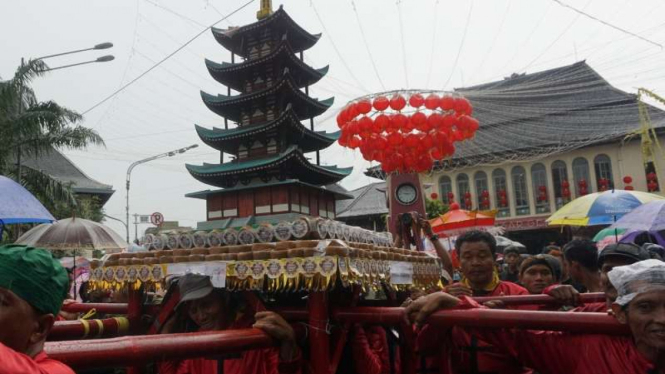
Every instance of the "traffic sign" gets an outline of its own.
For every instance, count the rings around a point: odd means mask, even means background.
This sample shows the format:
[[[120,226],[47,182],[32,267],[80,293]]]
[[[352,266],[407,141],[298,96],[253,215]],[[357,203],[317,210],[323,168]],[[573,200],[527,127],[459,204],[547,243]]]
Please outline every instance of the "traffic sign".
[[[154,212],[150,217],[150,222],[155,225],[158,226],[160,226],[164,221],[164,217],[161,213],[157,212]]]

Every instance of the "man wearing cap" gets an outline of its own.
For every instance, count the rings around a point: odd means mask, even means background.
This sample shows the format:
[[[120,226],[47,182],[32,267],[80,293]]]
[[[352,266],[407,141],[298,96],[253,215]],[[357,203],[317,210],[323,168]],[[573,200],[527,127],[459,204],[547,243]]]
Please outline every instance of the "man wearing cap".
[[[43,352],[44,344],[60,310],[67,293],[69,280],[67,273],[57,260],[53,259],[50,252],[41,249],[18,245],[0,246],[0,374],[75,374],[72,370],[62,363],[51,359]]]
[[[231,329],[259,328],[279,342],[279,348],[259,349],[245,351],[237,356],[217,359],[199,358],[177,361],[168,361],[160,363],[158,369],[160,374],[248,374],[292,374],[299,373],[301,369],[301,360],[293,329],[282,317],[275,313],[267,311],[252,310],[249,306],[242,305],[229,294],[214,288],[208,275],[188,274],[179,278],[177,284],[181,298],[176,308],[176,313],[164,326],[161,333],[175,333],[195,331],[215,331]]]
[[[607,312],[616,298],[616,290],[608,278],[608,274],[613,268],[628,265],[651,258],[649,251],[644,248],[632,243],[615,243],[605,247],[600,254],[597,262],[600,269],[600,282],[606,297],[606,302],[592,303],[579,306],[572,311],[576,312]],[[547,288],[544,292],[560,301],[564,305],[579,305],[579,294],[576,289],[569,285],[555,285],[557,286]]]
[[[504,268],[500,275],[500,279],[503,281],[507,281],[516,283],[519,279],[520,260],[521,260],[519,248],[511,245],[505,248],[503,252]]]
[[[558,260],[552,256],[543,254],[539,254],[528,258],[522,262],[519,274],[520,280],[520,284],[528,290],[530,294],[541,294],[545,288],[555,283],[559,282],[560,272],[560,268],[558,268]]]
[[[617,299],[611,306],[618,322],[629,327],[631,336],[619,336],[516,329],[493,329],[465,328],[497,347],[500,347],[526,365],[543,374],[563,373],[574,374],[600,373],[607,374],[665,374],[665,263],[657,260],[645,260],[631,265],[617,267],[608,273],[608,278],[617,291]],[[472,299],[465,296],[458,298],[442,292],[429,295],[413,302],[405,310],[406,318],[417,324],[424,324],[430,314],[442,309],[462,309],[483,308]]]

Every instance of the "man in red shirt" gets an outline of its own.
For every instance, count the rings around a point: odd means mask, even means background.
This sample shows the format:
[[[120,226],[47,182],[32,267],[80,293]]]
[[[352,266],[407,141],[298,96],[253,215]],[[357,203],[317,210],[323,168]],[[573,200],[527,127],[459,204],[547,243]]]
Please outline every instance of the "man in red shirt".
[[[211,331],[233,329],[259,328],[279,342],[279,348],[259,349],[244,351],[239,355],[231,357],[215,358],[204,357],[177,361],[166,361],[158,364],[158,374],[217,374],[222,372],[226,374],[298,374],[301,370],[300,354],[295,339],[295,333],[289,324],[277,314],[272,312],[251,310],[246,306],[242,305],[229,294],[214,288],[208,276],[193,274],[188,274],[177,280],[181,299],[176,309],[176,315],[166,322],[161,333],[176,333],[192,331]]]
[[[50,252],[40,249],[17,245],[0,246],[0,374],[75,374],[72,370],[60,362],[49,359],[43,351],[43,346],[59,312],[68,290],[68,278],[67,273],[57,260],[53,259]]]
[[[450,358],[459,373],[471,374],[484,373],[492,373],[513,374],[530,372],[512,357],[503,353],[474,334],[470,334],[461,329],[453,329],[451,337],[429,328],[425,328],[419,333],[417,345],[421,354],[427,356],[434,356],[438,363],[432,363],[432,358],[428,359],[428,367],[437,366],[441,367],[446,365],[440,360],[447,358],[448,354],[442,354],[441,347],[450,347],[451,342],[453,346]],[[462,280],[445,288],[445,292],[455,296],[492,296],[529,295],[526,289],[512,282],[501,281],[495,263],[496,241],[492,235],[486,232],[473,230],[459,236],[455,244],[455,249],[460,260]],[[445,339],[452,339],[446,343]]]
[[[612,305],[612,309],[618,321],[629,326],[632,337],[589,334],[577,334],[562,332],[546,331],[466,328],[470,331],[516,357],[525,364],[543,374],[553,374],[557,373],[576,374],[601,373],[608,374],[665,374],[665,263],[657,260],[645,260],[631,265],[618,267],[608,273],[608,277],[617,291],[617,299]],[[429,295],[411,303],[405,310],[406,317],[417,324],[424,324],[428,316],[437,310],[457,308],[477,308],[481,306],[468,297],[456,298],[443,292]]]

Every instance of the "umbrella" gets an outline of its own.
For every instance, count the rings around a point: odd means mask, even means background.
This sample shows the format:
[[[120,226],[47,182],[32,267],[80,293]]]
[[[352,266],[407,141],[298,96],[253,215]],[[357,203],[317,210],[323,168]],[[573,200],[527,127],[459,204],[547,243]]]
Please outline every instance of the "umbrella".
[[[633,231],[641,230],[642,231],[656,231],[665,230],[665,200],[656,200],[644,204],[636,208],[616,221],[610,228],[627,229]]]
[[[90,220],[78,218],[68,218],[60,220],[53,224],[43,224],[36,227],[27,232],[18,239],[16,243],[46,248],[52,250],[103,250],[108,253],[119,252],[128,247],[128,244],[116,233],[111,229],[104,225]]]
[[[658,195],[636,191],[613,190],[589,194],[581,197],[570,202],[564,206],[547,219],[548,225],[558,225],[591,226],[596,225],[611,224],[615,222],[624,215],[630,212],[637,207],[648,202],[665,198]]]
[[[5,224],[36,223],[52,222],[56,220],[41,203],[28,191],[24,187],[12,180],[4,176],[0,176],[0,238]]]
[[[494,226],[495,218],[493,215],[485,213],[480,213],[476,211],[471,211],[460,209],[453,209],[442,215],[429,221],[434,232],[438,234],[444,234],[448,236],[454,236],[473,229],[481,229]]]
[[[626,229],[606,228],[600,231],[596,234],[592,240],[595,242],[597,247],[599,251],[605,248],[607,245],[616,243],[621,240],[623,236],[627,231]]]
[[[647,235],[652,237],[647,241],[665,247],[665,230],[657,231],[645,231],[637,230],[624,235],[619,241],[621,242],[634,243],[636,242],[641,243],[643,242]]]

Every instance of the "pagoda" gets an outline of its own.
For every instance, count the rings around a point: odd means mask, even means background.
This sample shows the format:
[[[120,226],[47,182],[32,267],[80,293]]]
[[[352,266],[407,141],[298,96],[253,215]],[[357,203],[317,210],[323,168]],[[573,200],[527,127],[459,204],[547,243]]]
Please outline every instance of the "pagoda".
[[[207,203],[207,222],[199,222],[199,229],[235,227],[291,219],[301,215],[335,218],[335,200],[351,197],[339,189],[334,188],[335,184],[350,173],[352,169],[320,165],[319,151],[329,146],[339,138],[339,132],[331,133],[314,131],[314,118],[329,109],[334,99],[318,100],[309,96],[309,87],[319,81],[328,72],[328,67],[315,69],[304,63],[303,52],[316,44],[321,36],[308,33],[294,22],[282,7],[273,13],[270,0],[262,0],[257,22],[245,26],[226,29],[211,29],[216,41],[231,52],[231,63],[205,61],[208,70],[214,79],[227,87],[227,95],[201,94],[204,103],[210,110],[224,118],[224,128],[205,128],[197,125],[196,130],[202,141],[220,152],[220,164],[186,165],[187,170],[197,180],[222,189],[191,192],[187,197],[205,199]],[[231,159],[224,163],[224,154],[231,155]],[[315,162],[305,155],[315,153]],[[240,62],[235,61],[237,56],[241,58]],[[302,121],[310,122],[308,127]]]

